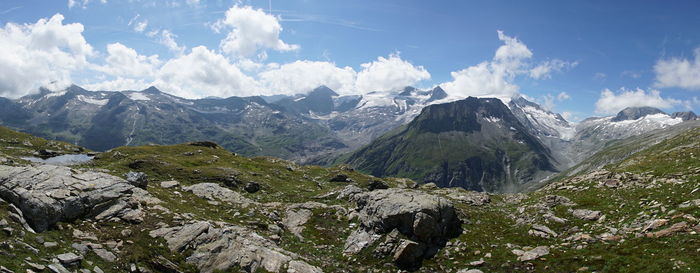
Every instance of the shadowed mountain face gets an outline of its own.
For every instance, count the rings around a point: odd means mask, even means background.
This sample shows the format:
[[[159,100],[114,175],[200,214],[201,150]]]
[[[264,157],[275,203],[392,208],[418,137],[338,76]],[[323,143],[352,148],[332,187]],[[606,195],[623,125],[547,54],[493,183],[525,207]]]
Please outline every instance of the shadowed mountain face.
[[[491,98],[481,99],[471,97],[455,102],[428,106],[410,123],[384,135],[351,155],[346,162],[377,176],[398,176],[409,177],[424,182],[432,182],[442,187],[459,187],[480,191],[503,192],[514,192],[531,182],[556,171],[549,150],[532,135],[500,100]]]
[[[619,121],[628,120],[636,120],[644,116],[662,113],[664,112],[656,108],[650,107],[628,107],[619,112],[611,121],[615,122]]]
[[[259,97],[190,100],[168,95],[153,87],[142,91],[100,92],[87,91],[77,86],[72,86],[61,92],[50,92],[43,89],[39,94],[24,97],[16,101],[1,101],[24,111],[15,111],[15,116],[3,114],[3,123],[46,138],[63,140],[81,145],[91,149],[101,151],[124,145],[163,144],[172,144],[198,140],[213,140],[232,151],[247,155],[272,155],[302,161],[307,158],[332,150],[345,147],[328,129],[275,105],[269,104]]]

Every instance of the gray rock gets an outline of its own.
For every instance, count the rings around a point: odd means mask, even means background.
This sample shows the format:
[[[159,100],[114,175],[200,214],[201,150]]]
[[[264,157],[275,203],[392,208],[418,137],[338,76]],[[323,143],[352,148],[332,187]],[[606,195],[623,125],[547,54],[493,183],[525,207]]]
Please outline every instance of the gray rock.
[[[160,182],[160,186],[167,189],[179,186],[181,184],[177,181],[175,180],[171,180],[169,181],[164,181]]]
[[[463,269],[456,272],[459,273],[482,273],[484,272],[478,269]]]
[[[60,254],[56,257],[59,261],[60,263],[65,265],[69,265],[73,264],[78,263],[82,260],[82,257],[70,252],[68,253]]]
[[[355,201],[354,197],[359,194],[365,191],[355,185],[349,185],[345,187],[338,193],[337,199],[347,199],[351,201]]]
[[[576,204],[573,202],[568,198],[563,196],[552,195],[548,195],[544,197],[544,201],[547,206],[551,208],[552,207],[559,206],[557,205],[572,206]]]
[[[131,184],[137,187],[145,189],[147,187],[148,183],[148,178],[146,174],[142,172],[128,172],[126,175],[126,180]]]
[[[52,265],[48,265],[48,269],[52,272],[57,273],[72,273],[60,264],[50,264]]]
[[[454,207],[450,201],[444,198],[414,190],[402,189],[388,189],[362,193],[357,196],[357,202],[361,227],[379,234],[384,234],[396,228],[403,234],[418,241],[431,244],[440,242],[452,237],[458,235],[461,222],[458,218]]]
[[[273,272],[280,272],[285,268],[291,268],[295,270],[310,270],[297,272],[323,272],[319,269],[314,267],[299,259],[298,255],[278,247],[274,242],[263,237],[254,232],[242,227],[222,223],[219,227],[211,223],[200,221],[174,227],[161,228],[150,232],[151,237],[161,237],[165,239],[170,249],[174,251],[192,253],[185,259],[189,263],[194,265],[202,272],[225,271],[237,266],[246,272],[268,271]]]
[[[54,242],[44,242],[43,245],[45,248],[50,248],[58,246],[58,243]]]
[[[320,269],[307,263],[298,261],[297,260],[293,260],[289,262],[288,266],[287,273],[322,273],[324,272]]]
[[[61,166],[41,165],[18,167],[0,166],[0,196],[11,203],[17,205],[27,219],[30,226],[40,232],[59,221],[70,221],[74,219],[99,215],[101,219],[108,219],[122,216],[126,209],[131,210],[140,210],[140,203],[132,196],[137,188],[120,178],[104,173],[88,171],[84,172]]]
[[[402,261],[397,261],[397,265],[404,267],[409,267],[414,264],[419,264],[422,259],[434,255],[439,247],[443,246],[447,239],[457,236],[460,232],[461,221],[457,216],[456,210],[450,201],[444,198],[416,190],[390,189],[359,193],[354,196],[356,200],[360,223],[360,227],[347,238],[344,249],[345,253],[353,254],[358,252],[378,239],[378,235],[387,233],[395,229],[407,237],[418,246],[405,242],[403,248],[397,247],[394,257]],[[407,263],[405,259],[410,256],[415,258],[414,263]],[[410,251],[400,255],[400,251]]]
[[[405,269],[410,269],[415,267],[420,264],[423,255],[424,255],[426,246],[422,244],[409,240],[402,239],[399,244],[393,256],[393,260],[396,265],[400,268]]]
[[[573,210],[572,214],[576,217],[580,219],[591,221],[594,221],[600,219],[603,215],[600,211],[596,211],[585,209],[575,209],[577,210]]]
[[[304,239],[301,233],[303,232],[304,228],[304,224],[309,220],[312,215],[312,211],[307,209],[303,209],[293,210],[289,209],[291,210],[287,210],[285,218],[281,221],[284,227],[300,239],[302,240]]]
[[[522,253],[518,258],[519,261],[530,261],[549,254],[549,247],[543,246],[539,246],[531,250],[522,252]]]
[[[112,262],[116,261],[117,258],[116,255],[109,251],[103,248],[94,248],[92,249],[95,254],[102,259],[108,262]]]
[[[199,197],[214,201],[218,200],[230,203],[247,205],[255,202],[251,200],[238,193],[214,183],[200,183],[182,188],[187,192],[191,192]]]
[[[557,237],[559,235],[558,234],[546,226],[537,224],[532,224],[532,228],[529,232],[529,234],[545,238],[553,237]]]

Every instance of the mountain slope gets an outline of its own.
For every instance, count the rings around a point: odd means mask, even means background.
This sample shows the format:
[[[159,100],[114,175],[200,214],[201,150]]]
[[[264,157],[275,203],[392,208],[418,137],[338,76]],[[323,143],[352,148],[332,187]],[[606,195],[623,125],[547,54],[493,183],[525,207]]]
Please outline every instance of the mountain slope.
[[[497,192],[511,192],[516,191],[525,185],[555,171],[553,160],[548,149],[543,145],[527,130],[499,99],[480,99],[471,97],[455,102],[428,106],[410,123],[382,136],[368,145],[353,153],[347,158],[346,162],[375,176],[396,176],[413,178],[423,182],[432,182],[442,187],[460,187],[471,190]]]
[[[533,192],[518,194],[493,194],[473,192],[458,188],[441,189],[430,185],[415,186],[407,179],[381,179],[365,175],[345,166],[330,168],[297,165],[288,161],[268,157],[248,158],[233,154],[212,143],[189,143],[165,146],[156,145],[120,147],[99,155],[92,161],[71,168],[32,164],[19,158],[50,147],[64,147],[68,153],[77,147],[0,128],[0,264],[5,272],[53,271],[62,272],[277,272],[467,272],[472,269],[490,272],[696,272],[700,265],[697,249],[700,244],[700,167],[698,163],[700,133],[696,127],[653,145],[603,169],[564,179]],[[123,179],[130,172],[143,172],[148,182],[140,188]],[[46,229],[31,231],[36,219],[54,219]],[[68,211],[92,211],[99,215],[38,209],[61,205]],[[126,191],[117,192],[107,187],[108,196],[94,189],[107,183]],[[82,206],[95,198],[111,198],[110,202]],[[427,239],[436,239],[425,257]],[[455,127],[471,129],[474,124],[466,122]],[[445,231],[460,231],[441,238]],[[27,188],[7,186],[19,182]],[[56,219],[56,212],[70,218]],[[350,251],[352,246],[359,246],[359,252]],[[65,187],[67,181],[78,187]],[[33,208],[21,204],[36,204]]]
[[[140,91],[103,92],[88,91],[74,85],[61,92],[50,92],[44,89],[38,94],[19,98],[12,106],[23,110],[18,117],[3,115],[4,124],[47,138],[63,140],[101,151],[124,145],[172,144],[198,140],[211,140],[220,143],[227,149],[247,155],[272,155],[300,161],[344,147],[343,142],[334,137],[332,132],[317,123],[268,103],[259,97],[187,100],[164,93],[153,87]]]

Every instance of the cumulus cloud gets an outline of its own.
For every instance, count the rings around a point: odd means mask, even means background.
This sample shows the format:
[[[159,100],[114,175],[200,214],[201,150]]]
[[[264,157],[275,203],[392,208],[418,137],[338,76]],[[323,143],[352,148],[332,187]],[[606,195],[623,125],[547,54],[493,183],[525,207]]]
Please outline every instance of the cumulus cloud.
[[[561,102],[570,99],[570,96],[565,92],[561,92],[555,96],[551,94],[547,94],[542,97],[542,104],[541,104],[546,110],[553,111],[555,107],[557,102]]]
[[[131,90],[142,90],[149,86],[153,84],[149,81],[144,79],[124,78],[122,77],[118,77],[113,80],[104,80],[99,82],[82,84],[82,87],[88,90],[102,91]]]
[[[665,109],[671,108],[677,105],[683,105],[683,101],[678,100],[666,97],[667,98],[661,97],[660,91],[656,90],[645,91],[645,90],[637,88],[636,90],[630,90],[622,89],[616,93],[608,89],[602,90],[600,97],[596,103],[596,112],[600,114],[614,114],[628,107],[638,107],[647,106]]]
[[[515,38],[505,35],[502,31],[498,31],[499,40],[505,42],[496,51],[495,55],[492,61],[486,61],[459,71],[451,72],[453,80],[441,85],[450,95],[458,97],[476,96],[481,97],[489,96],[496,97],[503,99],[508,99],[517,94],[519,90],[518,86],[512,83],[515,76],[524,73],[525,69],[525,61],[532,57],[532,53],[527,46]]]
[[[312,89],[321,85],[325,85],[334,90],[340,93],[349,93],[352,91],[356,75],[354,69],[350,67],[345,67],[341,68],[330,62],[309,61],[303,60],[282,65],[277,68],[262,72],[259,75],[262,85],[272,92],[278,94],[297,94],[307,92]]]
[[[160,89],[175,95],[187,98],[199,98],[211,96],[223,97],[236,96],[249,96],[260,95],[262,91],[255,80],[241,72],[239,68],[229,62],[227,58],[203,46],[199,46],[191,49],[191,53],[168,60],[156,74],[155,85]]]
[[[544,62],[534,67],[530,60],[534,54],[529,48],[517,38],[508,36],[503,31],[498,31],[498,39],[504,43],[496,51],[492,60],[483,62],[451,73],[453,80],[440,85],[453,97],[462,98],[470,96],[483,97],[496,97],[507,102],[514,96],[519,95],[519,86],[514,83],[515,77],[523,75],[536,79],[549,78],[552,72],[558,72],[576,66],[577,62],[568,62],[556,59]]]
[[[365,63],[361,65],[362,69],[357,75],[356,85],[356,89],[361,92],[378,91],[387,91],[415,84],[420,81],[430,79],[431,75],[423,66],[415,66],[409,62],[401,59],[398,53],[392,53],[388,58],[378,57],[376,61]]]
[[[288,44],[281,40],[279,36],[283,29],[282,28],[277,17],[266,13],[261,9],[255,9],[249,6],[241,6],[235,5],[226,11],[225,18],[218,21],[212,26],[215,31],[230,30],[224,40],[222,40],[220,46],[222,51],[230,55],[246,57],[254,55],[260,49],[271,49],[279,51],[291,51],[299,49],[300,45]]]
[[[700,47],[694,50],[694,59],[690,60],[689,59],[673,58],[665,60],[660,60],[655,64],[654,69],[656,76],[655,86],[660,88],[671,87],[675,87],[692,90],[700,90]]]
[[[530,77],[537,79],[547,79],[551,78],[551,73],[556,72],[561,72],[574,67],[579,64],[576,62],[569,62],[557,59],[552,59],[554,60],[546,61],[536,66],[530,70]]]
[[[157,68],[161,62],[158,58],[158,55],[147,56],[139,55],[135,50],[120,43],[115,43],[107,45],[108,55],[106,59],[106,65],[97,67],[96,70],[101,71],[116,76],[139,77],[144,77],[153,76]]]
[[[421,66],[415,66],[409,62],[402,59],[397,52],[386,57],[379,56],[375,61],[361,64],[361,69],[358,73],[351,67],[338,67],[332,62],[301,60],[279,66],[259,73],[261,84],[272,92],[284,94],[294,94],[303,93],[321,85],[325,85],[341,94],[356,94],[377,91],[383,92],[395,90],[430,78],[430,73]]]
[[[172,52],[178,55],[182,55],[186,49],[184,46],[180,46],[175,40],[177,36],[168,30],[162,30],[160,33],[159,43],[165,46]]]
[[[63,24],[64,17],[59,13],[48,19],[44,18],[33,24],[20,24],[8,23],[0,29],[0,82],[0,96],[15,98],[36,91],[39,86],[65,87],[71,83],[71,73],[88,65],[88,57],[93,56],[94,52],[92,46],[86,42],[82,34],[84,28],[82,24],[77,23]]]
[[[77,0],[68,0],[68,7],[69,9],[74,7],[78,5],[82,5],[80,6],[84,9],[88,8],[87,7],[87,5],[92,1],[88,0],[81,0],[83,1]],[[104,4],[107,3],[107,0],[100,0],[100,3]]]

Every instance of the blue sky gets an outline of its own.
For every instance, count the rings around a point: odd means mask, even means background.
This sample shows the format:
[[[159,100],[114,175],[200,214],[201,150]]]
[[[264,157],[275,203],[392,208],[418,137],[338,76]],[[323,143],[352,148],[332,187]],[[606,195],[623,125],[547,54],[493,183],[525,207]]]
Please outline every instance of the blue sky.
[[[327,1],[297,0],[277,1],[135,0],[13,1],[0,2],[0,22],[3,26],[0,44],[12,57],[0,57],[0,72],[12,68],[9,64],[19,64],[24,68],[0,78],[0,95],[15,97],[33,92],[41,85],[75,83],[93,89],[141,89],[153,84],[167,92],[186,97],[301,93],[319,84],[326,84],[344,93],[363,93],[375,90],[387,92],[406,84],[429,88],[439,84],[456,98],[470,95],[503,97],[521,94],[533,99],[574,120],[589,116],[610,114],[627,106],[656,106],[668,111],[700,108],[700,57],[695,54],[700,45],[700,4],[696,1],[578,1]],[[36,48],[39,41],[52,46]]]

